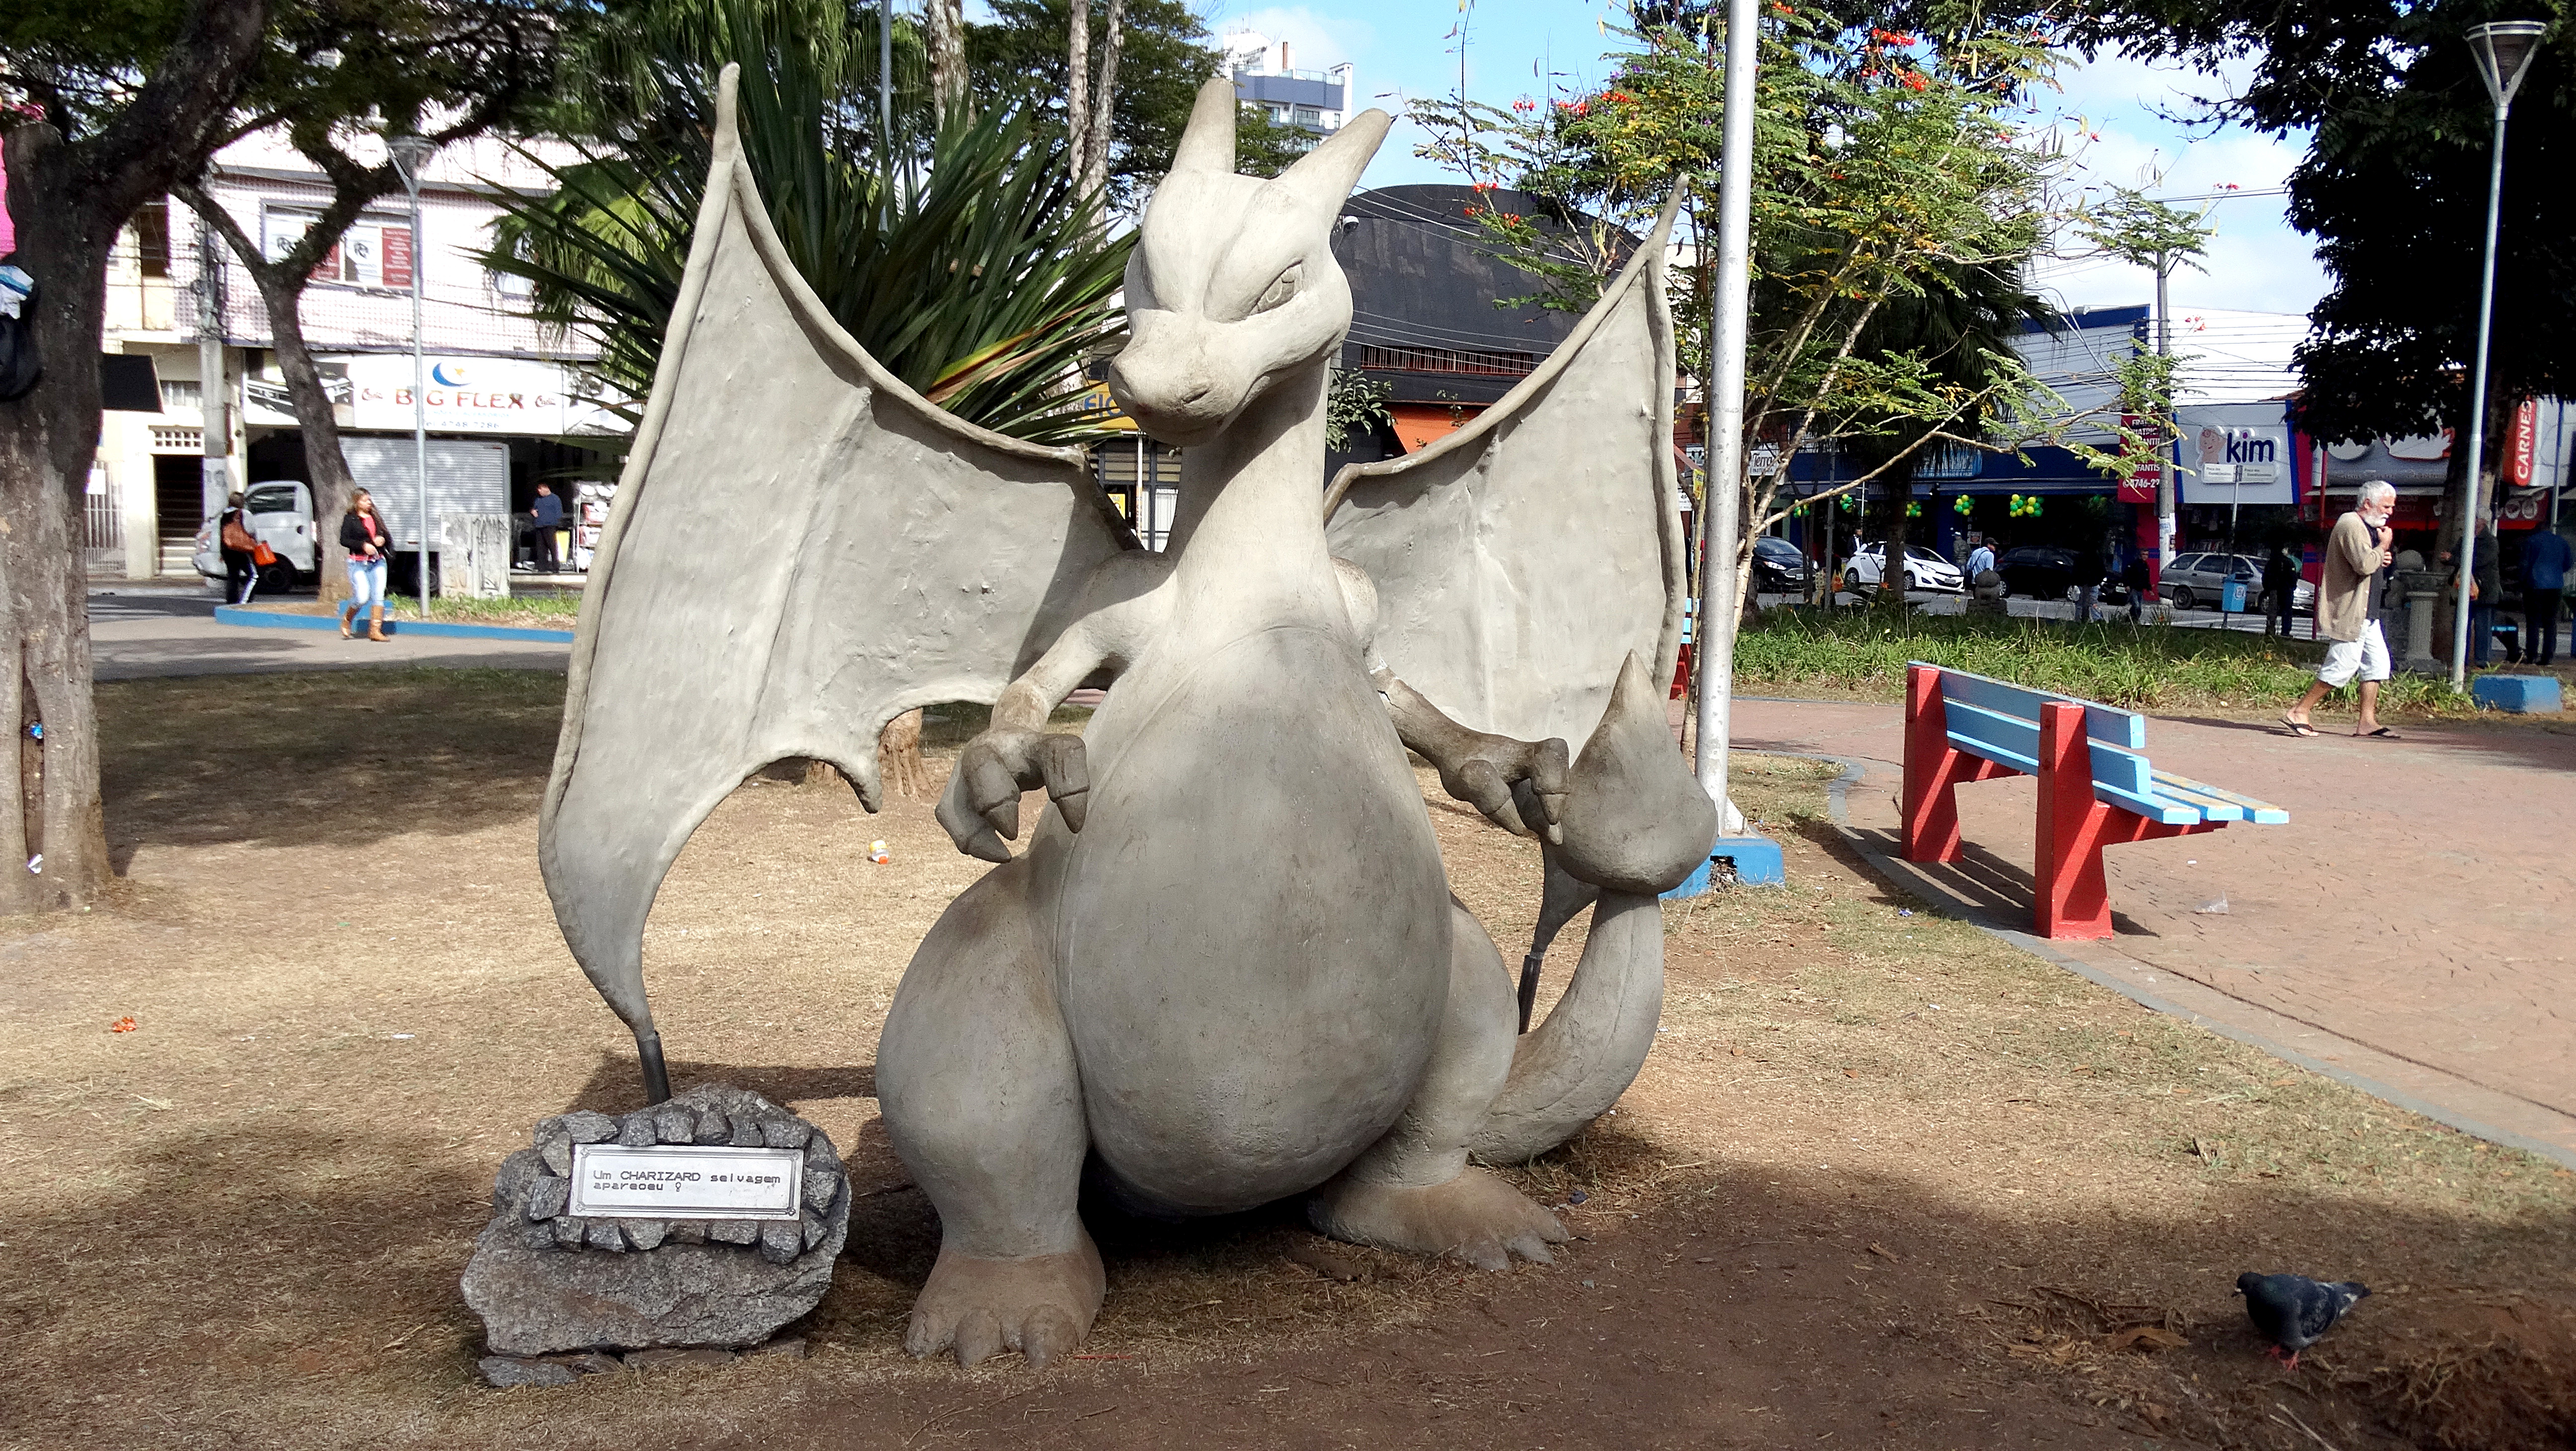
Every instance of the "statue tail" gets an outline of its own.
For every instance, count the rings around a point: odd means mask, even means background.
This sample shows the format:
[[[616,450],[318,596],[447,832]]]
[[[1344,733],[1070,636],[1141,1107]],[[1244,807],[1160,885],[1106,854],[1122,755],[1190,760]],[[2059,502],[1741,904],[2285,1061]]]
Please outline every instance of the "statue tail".
[[[1494,1163],[1521,1163],[1557,1147],[1615,1104],[1636,1077],[1653,1043],[1664,988],[1663,925],[1658,897],[1605,890],[1599,894],[1582,959],[1562,998],[1537,1029],[1520,1038],[1505,1086],[1467,1147],[1475,1158]]]

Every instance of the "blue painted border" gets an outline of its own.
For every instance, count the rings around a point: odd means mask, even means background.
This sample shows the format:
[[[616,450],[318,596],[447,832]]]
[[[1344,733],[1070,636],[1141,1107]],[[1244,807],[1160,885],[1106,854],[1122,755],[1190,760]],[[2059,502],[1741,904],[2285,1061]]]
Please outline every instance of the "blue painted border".
[[[402,619],[389,616],[382,622],[386,634],[396,636],[407,634],[432,637],[529,641],[570,644],[574,638],[574,631]],[[338,624],[336,617],[272,611],[238,606],[218,606],[214,612],[217,623],[243,627],[336,631]]]

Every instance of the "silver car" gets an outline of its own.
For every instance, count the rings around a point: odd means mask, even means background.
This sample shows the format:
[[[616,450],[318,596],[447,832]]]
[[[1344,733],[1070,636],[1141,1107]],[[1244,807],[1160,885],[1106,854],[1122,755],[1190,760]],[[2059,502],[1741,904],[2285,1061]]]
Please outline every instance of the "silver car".
[[[2187,553],[2178,555],[2159,577],[2159,593],[2178,610],[2222,607],[2224,585],[2232,580],[2244,585],[2244,609],[2253,613],[2262,610],[2262,560],[2251,555],[2217,553]],[[2305,613],[2313,611],[2314,584],[2302,577],[2293,588],[2293,612]]]

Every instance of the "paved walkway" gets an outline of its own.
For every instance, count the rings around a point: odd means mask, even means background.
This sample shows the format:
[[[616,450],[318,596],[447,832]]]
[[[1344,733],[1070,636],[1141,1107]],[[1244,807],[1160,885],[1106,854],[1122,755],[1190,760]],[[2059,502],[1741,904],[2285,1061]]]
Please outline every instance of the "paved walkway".
[[[2576,1165],[2576,973],[2567,920],[2576,904],[2565,873],[2576,860],[2576,723],[2407,728],[2397,743],[2330,734],[2302,740],[2242,721],[2154,718],[2147,752],[2158,766],[2287,807],[2291,823],[2114,847],[2104,857],[2117,934],[2106,942],[2047,944],[2098,976],[2388,1089],[2455,1122],[2544,1146]],[[1866,847],[1893,858],[1902,749],[1900,706],[1738,699],[1734,738],[1744,748],[1827,754],[1862,760],[1868,773],[1845,794],[1849,827]],[[2028,930],[2036,782],[2011,777],[1958,791],[1967,860],[1916,871],[1914,885],[1992,927]]]
[[[89,608],[95,679],[105,681],[172,676],[256,673],[287,670],[337,670],[389,665],[518,668],[563,671],[568,666],[569,646],[551,642],[492,641],[398,636],[383,642],[341,639],[333,632],[224,626],[214,622],[215,595],[201,590],[108,587],[90,591]]]

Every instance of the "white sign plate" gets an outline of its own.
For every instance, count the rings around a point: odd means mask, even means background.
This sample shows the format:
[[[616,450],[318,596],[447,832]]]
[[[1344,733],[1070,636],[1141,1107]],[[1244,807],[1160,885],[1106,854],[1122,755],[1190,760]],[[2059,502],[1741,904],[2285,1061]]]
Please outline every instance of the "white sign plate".
[[[799,1218],[803,1156],[800,1150],[741,1147],[673,1145],[635,1148],[606,1143],[575,1146],[569,1215],[657,1219],[702,1218],[793,1220]]]

